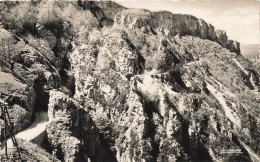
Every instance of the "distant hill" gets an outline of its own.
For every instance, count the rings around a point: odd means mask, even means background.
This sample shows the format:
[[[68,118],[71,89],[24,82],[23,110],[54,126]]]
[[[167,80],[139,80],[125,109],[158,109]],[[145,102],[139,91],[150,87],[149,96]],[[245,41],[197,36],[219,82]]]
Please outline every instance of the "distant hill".
[[[241,52],[243,56],[251,61],[252,61],[254,69],[259,75],[260,73],[260,45],[258,44],[241,44]]]
[[[255,58],[258,53],[259,55],[259,50],[260,44],[241,44],[241,52],[243,56],[249,59],[250,59],[250,60]]]

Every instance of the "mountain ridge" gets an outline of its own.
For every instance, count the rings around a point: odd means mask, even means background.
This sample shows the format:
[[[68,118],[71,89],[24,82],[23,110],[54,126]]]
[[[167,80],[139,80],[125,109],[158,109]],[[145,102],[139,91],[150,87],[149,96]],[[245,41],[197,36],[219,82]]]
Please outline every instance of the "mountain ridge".
[[[49,1],[39,1],[35,2],[5,2],[0,4],[6,8],[1,12],[1,21],[0,36],[3,53],[0,58],[1,62],[1,75],[10,77],[15,79],[0,79],[0,98],[6,102],[12,120],[17,119],[14,123],[15,133],[22,131],[33,121],[33,114],[43,111],[48,112],[48,121],[44,143],[39,146],[43,148],[40,153],[31,152],[22,144],[20,148],[27,159],[43,160],[52,156],[62,161],[245,161],[253,161],[260,150],[258,146],[259,136],[260,109],[259,104],[259,74],[255,71],[252,63],[241,55],[239,43],[228,39],[224,31],[215,30],[213,26],[193,16],[174,14],[167,12],[151,12],[147,10],[129,9],[120,6],[113,2],[75,1],[71,2]],[[222,150],[238,150],[242,153],[227,154]],[[23,83],[24,87],[20,88],[14,87]],[[35,147],[33,143],[29,142],[31,147]],[[15,150],[12,155],[17,156]],[[1,142],[3,137],[1,133]]]

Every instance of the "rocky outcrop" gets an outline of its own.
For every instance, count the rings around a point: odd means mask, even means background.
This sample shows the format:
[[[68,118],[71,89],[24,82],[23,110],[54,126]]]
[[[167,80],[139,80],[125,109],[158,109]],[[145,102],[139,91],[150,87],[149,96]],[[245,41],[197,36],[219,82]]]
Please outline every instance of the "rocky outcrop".
[[[238,54],[240,54],[241,53],[240,48],[240,43],[232,40],[228,40],[227,44],[227,48],[232,52],[234,52]]]
[[[130,9],[126,9],[128,10],[124,10],[116,15],[114,21],[115,19],[115,25],[119,25],[123,27],[126,27],[132,29],[136,29],[147,26],[151,23],[151,12],[150,12],[146,10]]]
[[[216,30],[216,34],[217,40],[216,40],[222,47],[226,48],[227,46],[227,41],[228,39],[225,31],[221,30]]]
[[[98,52],[94,47],[94,46],[87,44],[85,44],[80,47],[75,49],[70,55],[71,66],[71,70],[74,74],[76,87],[75,88],[75,98],[80,99],[80,98],[84,98],[86,96],[90,96],[92,92],[91,91],[91,90],[95,84],[95,80],[92,76],[92,72],[95,66]]]
[[[106,141],[100,135],[98,130],[97,125],[104,127],[104,125],[99,125],[99,121],[94,122],[91,116],[87,110],[84,110],[82,105],[79,105],[78,101],[71,98],[67,95],[61,92],[53,90],[50,93],[49,111],[48,109],[50,124],[47,125],[47,133],[48,139],[50,143],[55,150],[56,156],[60,159],[66,161],[88,161],[89,159],[94,160],[115,160],[111,154],[112,153],[106,145]]]
[[[3,99],[7,104],[8,102],[8,110],[12,123],[13,121],[14,129],[14,133],[16,133],[24,129],[30,124],[32,116],[34,109],[35,96],[36,96],[35,92],[32,87],[30,87],[22,82],[15,78],[15,76],[9,73],[1,72],[0,73],[1,79],[0,83],[0,87],[1,99]],[[5,127],[1,127],[2,129]]]
[[[115,24],[126,27],[133,28],[150,27],[154,29],[158,29],[163,27],[163,33],[168,33],[165,35],[169,36],[173,36],[178,34],[179,33],[182,35],[189,35],[198,36],[204,39],[216,40],[216,37],[214,27],[210,24],[208,24],[203,20],[190,15],[183,15],[173,14],[169,12],[164,11],[160,12],[152,12],[145,10],[131,9],[127,9],[129,10],[124,10],[116,15],[115,18]]]
[[[174,36],[178,34],[183,35],[188,35],[197,36],[204,39],[207,39],[218,42],[222,47],[227,48],[233,52],[240,54],[240,48],[238,42],[228,42],[228,38],[225,31],[221,30],[215,30],[213,26],[207,23],[203,20],[190,15],[186,15],[174,14],[165,11],[157,12],[151,12],[146,10],[134,9],[126,9],[121,12],[117,13],[115,17],[115,21],[114,25],[125,27],[132,29],[134,28],[137,29],[146,28],[146,30],[152,28],[152,29],[162,33],[167,36]]]
[[[57,157],[59,158],[63,157],[64,161],[75,161],[79,159],[79,150],[81,146],[81,143],[79,139],[73,135],[73,133],[71,129],[76,126],[76,121],[78,121],[77,116],[78,115],[77,110],[78,104],[63,93],[61,92],[55,91],[51,91],[50,94],[50,98],[48,108],[48,115],[50,122],[51,123],[47,125],[47,133],[48,139],[50,143],[58,152],[55,152]]]
[[[118,63],[120,72],[126,76],[129,75],[131,76],[137,73],[136,66],[137,68],[138,60],[138,54],[134,52],[133,52],[128,49],[123,48],[123,49],[119,51],[118,56]]]
[[[207,24],[202,24],[201,22],[205,22],[201,20],[200,22],[199,22],[197,18],[193,16],[189,15],[171,14],[173,13],[163,11],[161,12],[157,12],[153,13],[154,18],[153,21],[153,25],[155,29],[161,26],[164,26],[165,29],[169,30],[169,32],[168,36],[173,36],[178,34],[179,33],[182,35],[192,35],[196,36],[196,35],[208,38],[206,33],[208,33],[208,29]]]
[[[72,99],[68,96],[63,93],[58,91],[53,90],[51,91],[50,92],[50,97],[48,107],[48,117],[50,121],[54,120],[56,118],[60,118],[65,117],[68,115],[73,117],[74,119],[77,115],[77,109],[79,106],[79,105],[76,101]],[[71,109],[68,109],[69,108]]]
[[[29,161],[55,161],[59,162],[61,161],[54,156],[53,156],[45,150],[38,145],[28,141],[24,140],[18,138],[17,140],[22,160]],[[19,159],[20,161],[17,150],[14,148],[10,148],[12,149],[8,149],[8,154],[10,158],[10,159],[7,160],[14,161],[18,159]],[[1,161],[6,161],[5,156],[1,156]],[[1,150],[1,155],[4,155],[3,150]]]
[[[128,100],[129,110],[127,114],[128,118],[123,117],[123,115],[121,116],[123,120],[122,124],[127,128],[128,128],[125,132],[123,136],[123,133],[119,140],[124,143],[124,145],[120,145],[120,143],[118,140],[116,147],[117,153],[117,157],[118,161],[129,161],[132,159],[144,160],[150,158],[152,158],[147,155],[143,156],[143,155],[139,156],[138,157],[137,152],[145,153],[151,149],[153,149],[152,148],[148,146],[152,143],[148,140],[144,140],[144,135],[145,137],[147,132],[145,130],[146,124],[144,123],[148,120],[147,117],[143,116],[144,112],[143,103],[140,102],[140,98],[141,99],[138,95],[134,93],[130,93],[128,97]],[[132,121],[130,126],[126,126],[128,125],[126,124]],[[146,150],[144,150],[144,147],[146,147]]]

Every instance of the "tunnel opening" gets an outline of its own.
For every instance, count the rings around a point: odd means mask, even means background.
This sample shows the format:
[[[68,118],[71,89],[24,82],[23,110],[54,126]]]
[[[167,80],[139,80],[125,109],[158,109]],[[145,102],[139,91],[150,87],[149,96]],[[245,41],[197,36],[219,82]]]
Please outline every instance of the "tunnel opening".
[[[35,120],[37,115],[36,114],[40,112],[44,112],[47,113],[48,111],[49,97],[49,92],[44,89],[44,87],[46,83],[47,80],[44,78],[43,74],[39,74],[38,78],[34,81],[34,85],[33,87],[36,93],[35,102],[33,112],[32,121],[34,121]]]
[[[44,75],[40,75],[34,82],[34,89],[36,93],[35,103],[34,107],[34,111],[47,111],[48,109],[49,97],[49,93],[45,91],[44,86],[47,80],[42,76]]]

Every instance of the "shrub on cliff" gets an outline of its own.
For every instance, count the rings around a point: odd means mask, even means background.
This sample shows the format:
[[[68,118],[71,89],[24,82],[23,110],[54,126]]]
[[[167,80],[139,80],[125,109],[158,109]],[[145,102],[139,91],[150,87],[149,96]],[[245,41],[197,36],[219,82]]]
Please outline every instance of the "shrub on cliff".
[[[71,23],[72,25],[73,32],[77,33],[81,30],[90,30],[97,27],[98,26],[98,22],[96,18],[94,17],[90,11],[84,11],[80,8],[72,4],[68,4],[64,9],[62,13],[62,17],[65,18],[63,19]]]
[[[83,30],[90,30],[98,26],[98,22],[96,18],[94,17],[90,11],[84,11],[80,8],[72,3],[62,3],[54,1],[47,1],[45,4],[44,1],[41,5],[41,9],[39,10],[38,19],[38,23],[45,26],[55,34],[62,34],[57,31],[67,30],[65,31],[71,35],[76,36],[77,34]]]
[[[176,161],[181,155],[181,151],[179,147],[179,143],[177,142],[175,141],[177,140],[171,139],[163,139],[165,140],[161,141],[159,148],[160,152],[159,151],[158,159],[156,160],[161,161]]]
[[[37,16],[38,20],[38,22],[37,20],[38,26],[36,27],[40,28],[45,27],[51,31],[56,35],[60,32],[61,32],[64,27],[63,24],[64,20],[62,16],[62,11],[57,4],[53,1],[47,1],[46,3],[42,2],[40,6],[39,12]]]
[[[4,26],[12,31],[17,34],[22,34],[26,32],[32,32],[30,33],[36,34],[36,30],[35,26],[37,19],[37,12],[38,12],[37,8],[33,5],[29,3],[23,2],[20,3],[20,4],[8,10],[8,9],[3,11],[3,21]]]
[[[109,69],[116,70],[116,65],[115,60],[112,59],[107,53],[103,52],[104,53],[99,53],[98,58],[97,66],[97,70],[100,70],[101,72],[105,72]]]
[[[4,59],[6,62],[10,62],[12,57],[14,53],[13,50],[13,46],[14,40],[7,36],[7,38],[0,39],[0,58]]]
[[[102,69],[101,71],[102,73],[97,76],[99,81],[109,86],[114,90],[115,94],[114,98],[110,98],[109,100],[105,100],[104,96],[98,89],[95,93],[95,99],[103,105],[103,106],[108,108],[111,109],[115,108],[119,110],[117,111],[122,111],[127,108],[126,107],[125,102],[126,104],[126,96],[129,92],[129,85],[128,81],[123,80],[118,72],[115,71],[110,68],[106,69]]]
[[[172,63],[173,63],[173,61],[171,55],[168,50],[169,49],[164,49],[164,46],[163,49],[158,51],[154,52],[155,53],[151,55],[146,57],[146,59],[145,66],[147,70],[150,70],[155,69],[164,71],[170,68]]]

